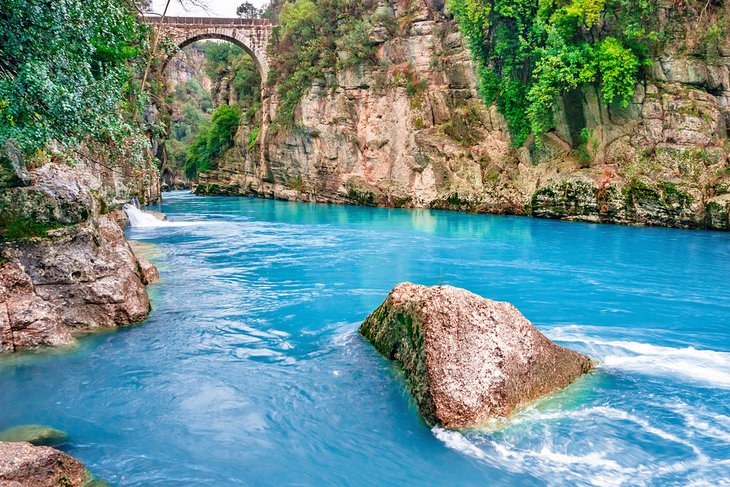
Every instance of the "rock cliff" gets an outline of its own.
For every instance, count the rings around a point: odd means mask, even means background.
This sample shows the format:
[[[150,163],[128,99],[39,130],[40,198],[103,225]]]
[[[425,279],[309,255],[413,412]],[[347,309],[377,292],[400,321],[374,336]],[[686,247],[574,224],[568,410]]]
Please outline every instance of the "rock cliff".
[[[0,352],[10,352],[47,346],[65,346],[73,344],[75,334],[97,329],[128,325],[143,321],[151,307],[143,284],[152,273],[150,264],[135,257],[105,196],[117,194],[87,170],[55,164],[47,164],[30,172],[26,186],[17,185],[0,189]]]
[[[580,354],[554,344],[543,335],[510,304],[490,301],[461,289],[448,286],[428,287],[404,283],[393,289],[384,303],[366,319],[359,330],[386,358],[397,361],[403,369],[409,390],[427,421],[454,428],[479,426],[491,419],[507,417],[518,407],[566,386],[593,367],[591,360]]]
[[[670,45],[645,71],[628,108],[606,105],[593,87],[573,91],[558,100],[557,127],[539,140],[529,140],[523,147],[512,147],[505,120],[494,107],[485,107],[477,92],[473,63],[456,25],[439,2],[400,2],[392,0],[379,5],[384,18],[390,17],[400,28],[394,34],[382,24],[371,27],[370,40],[377,45],[378,64],[361,65],[328,74],[308,91],[299,106],[293,128],[274,127],[278,102],[276,93],[266,97],[260,146],[246,147],[244,133],[239,138],[239,147],[230,150],[217,169],[199,177],[198,194],[242,194],[284,199],[383,206],[426,207],[477,212],[522,214],[548,218],[730,230],[730,172],[727,137],[730,118],[730,46],[727,39],[720,39],[714,56],[701,55],[684,45]],[[674,29],[671,6],[659,8],[665,31]]]

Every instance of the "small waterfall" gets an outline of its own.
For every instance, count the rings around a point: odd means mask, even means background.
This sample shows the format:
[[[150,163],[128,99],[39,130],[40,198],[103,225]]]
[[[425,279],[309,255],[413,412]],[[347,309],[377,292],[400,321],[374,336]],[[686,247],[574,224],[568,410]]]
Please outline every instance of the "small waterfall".
[[[168,222],[163,221],[148,213],[142,211],[131,204],[124,204],[124,210],[128,217],[130,227],[156,227],[168,225]]]

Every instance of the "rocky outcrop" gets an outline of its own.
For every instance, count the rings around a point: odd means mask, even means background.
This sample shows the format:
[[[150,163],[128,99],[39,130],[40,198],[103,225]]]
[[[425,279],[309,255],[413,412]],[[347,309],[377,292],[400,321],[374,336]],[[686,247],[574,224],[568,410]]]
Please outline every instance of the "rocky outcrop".
[[[8,352],[52,346],[67,346],[75,343],[72,335],[102,328],[110,328],[138,323],[145,319],[151,307],[143,284],[154,280],[153,266],[136,258],[124,237],[121,227],[110,213],[100,188],[95,186],[83,171],[60,165],[48,164],[30,173],[31,185],[0,192],[0,309],[0,351]]]
[[[206,58],[204,51],[193,44],[181,49],[176,55],[171,57],[165,69],[165,78],[169,90],[175,90],[176,86],[179,84],[194,80],[198,81],[203,89],[210,92],[212,88],[212,81],[205,71]]]
[[[34,446],[29,443],[20,443],[0,442],[0,487],[82,487],[90,481],[90,475],[84,466],[78,461],[66,454],[50,447]]]
[[[11,187],[22,186],[29,184],[29,175],[21,154],[17,148],[10,142],[6,141],[4,145],[0,148],[0,189]]]
[[[543,335],[511,304],[491,301],[464,290],[448,286],[428,287],[405,283],[394,288],[384,303],[367,318],[360,328],[360,332],[384,356],[399,363],[404,372],[407,385],[417,405],[427,421],[453,428],[480,426],[491,419],[507,417],[520,406],[565,387],[593,367],[592,360],[582,355],[554,344]]]
[[[371,40],[378,48],[378,62],[329,73],[309,90],[300,104],[294,128],[273,127],[278,103],[276,94],[265,99],[261,147],[248,148],[246,134],[240,134],[238,147],[230,151],[215,170],[200,176],[197,194],[252,195],[282,199],[382,206],[425,207],[475,212],[522,214],[548,218],[730,230],[730,165],[727,137],[730,120],[730,44],[722,38],[712,58],[673,43],[643,74],[633,100],[627,108],[606,104],[592,87],[568,93],[559,100],[555,128],[540,140],[530,140],[522,147],[512,147],[505,121],[494,106],[486,108],[478,94],[474,66],[455,24],[444,12],[442,1],[380,2],[382,25],[372,25]],[[687,25],[672,25],[673,11],[668,7],[659,9],[664,31],[677,33],[672,37],[683,40]],[[389,20],[400,27],[394,32],[385,27]]]

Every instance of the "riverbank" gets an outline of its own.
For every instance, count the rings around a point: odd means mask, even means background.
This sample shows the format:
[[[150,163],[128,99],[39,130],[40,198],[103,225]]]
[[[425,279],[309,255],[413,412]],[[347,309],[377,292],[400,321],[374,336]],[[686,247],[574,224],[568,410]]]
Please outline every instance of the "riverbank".
[[[44,347],[74,347],[75,335],[139,323],[145,319],[150,310],[150,304],[145,288],[155,271],[153,266],[143,258],[135,256],[123,234],[122,227],[126,222],[125,214],[110,210],[101,183],[83,170],[55,164],[48,164],[28,172],[28,182],[0,188],[0,208],[2,212],[0,234],[0,353],[40,349]]]

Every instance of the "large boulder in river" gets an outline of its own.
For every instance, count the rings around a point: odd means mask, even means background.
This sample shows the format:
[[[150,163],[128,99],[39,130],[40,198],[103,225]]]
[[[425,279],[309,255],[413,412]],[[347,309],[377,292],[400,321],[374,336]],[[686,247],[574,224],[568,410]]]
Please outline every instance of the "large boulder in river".
[[[88,471],[81,463],[68,455],[50,447],[42,447],[34,446],[29,443],[12,443],[0,442],[0,487],[80,487],[86,485],[90,478]]]
[[[360,328],[360,333],[386,357],[399,362],[403,369],[408,387],[427,422],[454,428],[479,426],[494,418],[506,417],[520,406],[565,387],[594,366],[588,357],[554,344],[541,333],[511,304],[491,301],[464,290],[448,286],[428,287],[405,283],[392,290],[385,302],[368,317]]]

